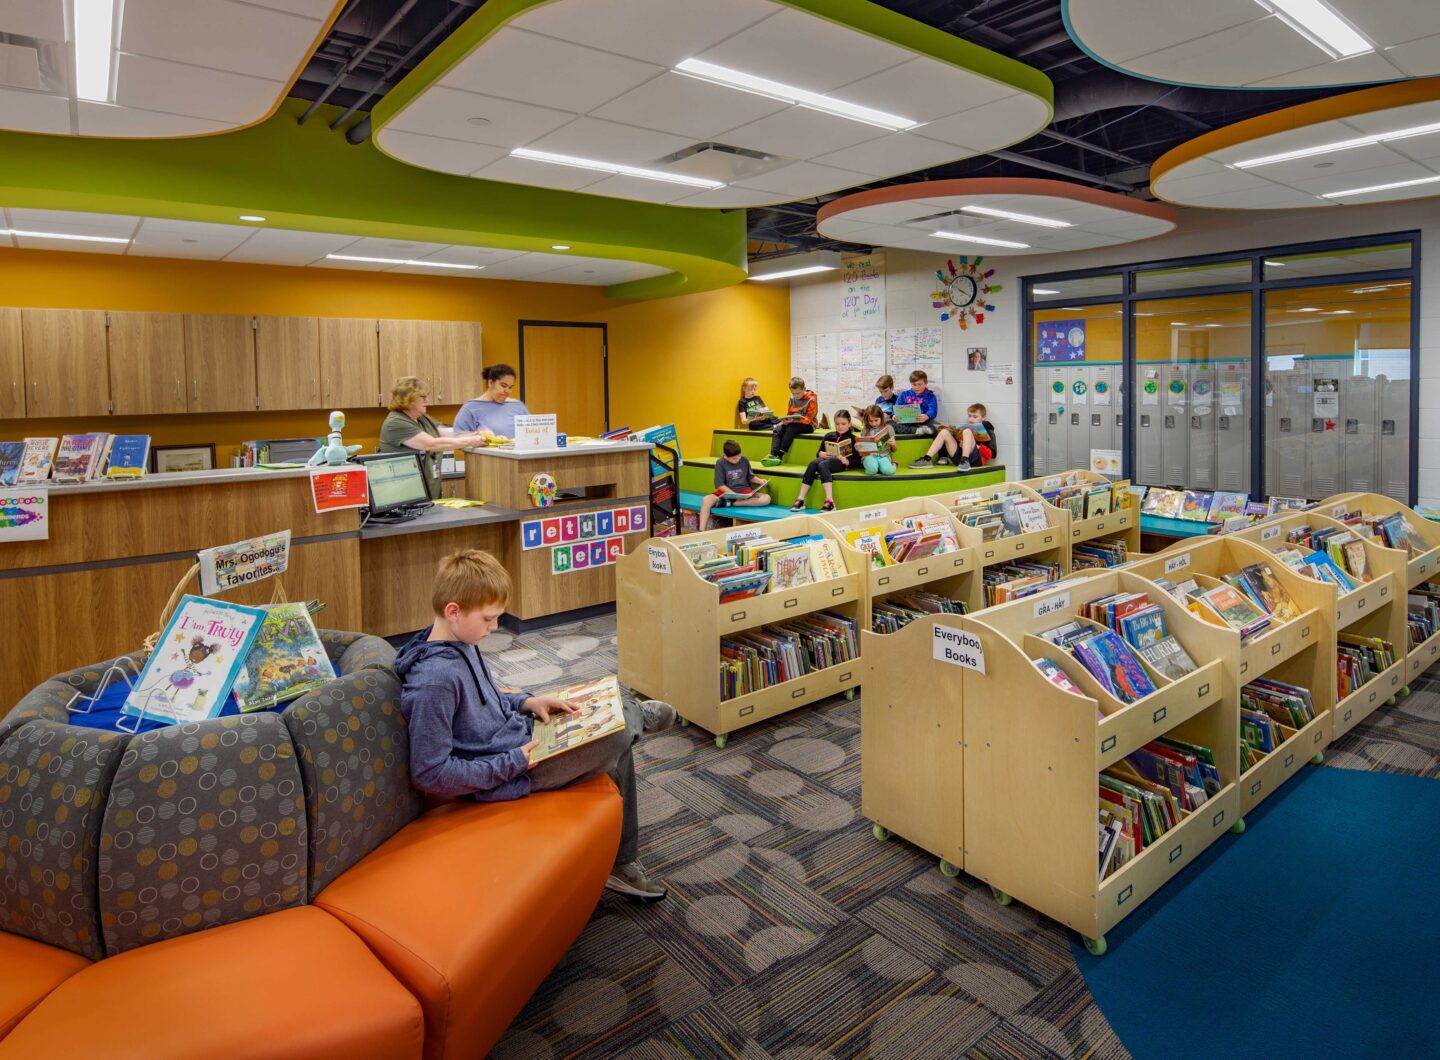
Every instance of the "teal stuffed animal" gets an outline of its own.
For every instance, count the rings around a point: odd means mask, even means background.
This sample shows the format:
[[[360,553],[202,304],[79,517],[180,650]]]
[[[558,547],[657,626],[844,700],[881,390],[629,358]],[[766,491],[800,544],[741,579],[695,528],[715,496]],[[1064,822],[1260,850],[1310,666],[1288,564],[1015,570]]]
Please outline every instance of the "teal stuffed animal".
[[[343,443],[342,433],[345,423],[345,416],[342,411],[337,410],[330,412],[329,421],[330,431],[325,442],[308,461],[309,467],[323,464],[340,465],[347,463],[350,455],[362,448],[359,444],[347,446]]]

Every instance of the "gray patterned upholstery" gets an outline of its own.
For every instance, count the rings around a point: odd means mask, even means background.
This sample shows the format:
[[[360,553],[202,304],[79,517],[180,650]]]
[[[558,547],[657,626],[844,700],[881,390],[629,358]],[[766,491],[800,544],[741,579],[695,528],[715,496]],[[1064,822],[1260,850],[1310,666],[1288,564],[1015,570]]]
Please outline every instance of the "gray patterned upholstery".
[[[69,721],[65,708],[75,692],[93,693],[98,686],[102,676],[112,663],[128,660],[137,669],[143,665],[147,655],[141,652],[83,667],[53,676],[26,694],[9,713],[0,718],[0,741],[4,740],[7,734],[26,722],[40,717],[63,723]]]
[[[96,899],[97,857],[103,808],[127,739],[119,734],[73,727],[43,717],[13,729],[0,746],[0,909],[0,928],[97,960],[103,955]]]
[[[159,940],[249,918],[307,902],[306,824],[303,789],[292,743],[279,714],[263,712],[171,726],[141,734],[128,742],[105,811],[99,861],[99,897],[105,947],[110,956]]]

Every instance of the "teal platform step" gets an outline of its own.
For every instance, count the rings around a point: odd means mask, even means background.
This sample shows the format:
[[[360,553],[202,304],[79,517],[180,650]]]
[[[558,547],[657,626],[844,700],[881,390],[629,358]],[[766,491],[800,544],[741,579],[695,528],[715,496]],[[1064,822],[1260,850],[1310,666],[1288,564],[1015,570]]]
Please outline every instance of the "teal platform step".
[[[714,515],[737,521],[759,522],[775,520],[798,514],[783,506],[777,505],[751,506],[728,506],[714,508]],[[681,507],[686,510],[698,512],[705,494],[688,491],[680,491]]]

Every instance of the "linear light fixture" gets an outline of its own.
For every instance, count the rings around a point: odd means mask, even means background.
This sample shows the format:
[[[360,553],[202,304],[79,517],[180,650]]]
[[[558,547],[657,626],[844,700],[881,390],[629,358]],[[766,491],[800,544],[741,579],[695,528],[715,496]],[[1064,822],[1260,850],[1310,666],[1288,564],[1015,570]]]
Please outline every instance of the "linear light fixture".
[[[701,80],[889,130],[893,132],[912,129],[921,123],[910,119],[754,75],[695,59],[685,59],[673,68],[675,72]]]
[[[625,175],[707,189],[725,188],[724,182],[688,175],[655,170],[615,163],[524,148],[514,148],[510,156],[527,160],[584,169],[616,175]]]
[[[1381,292],[1398,287],[1407,286],[1407,283],[1398,283],[1384,284],[1353,289],[1352,293],[1356,294],[1373,293]]]
[[[1055,228],[1071,227],[1073,223],[978,205],[966,205],[959,207],[963,212],[1010,220],[1044,227]]]
[[[766,281],[838,270],[840,263],[839,253],[835,251],[817,251],[795,255],[790,255],[752,264],[748,279]]]
[[[1269,260],[1264,260],[1263,265],[1271,267],[1285,267],[1287,263],[1279,261]]]
[[[116,31],[116,14],[117,0],[74,0],[75,31],[74,54],[76,95],[79,99],[97,102],[111,102],[111,79]]]
[[[1440,122],[1418,126],[1408,127],[1384,133],[1332,142],[1256,158],[1230,164],[1237,169],[1246,169],[1325,154],[1419,136],[1440,133]]]
[[[400,259],[381,257],[350,255],[331,253],[326,255],[326,259],[333,260],[395,265],[416,266],[435,268],[446,268],[464,270],[478,270],[485,267],[469,264],[450,263],[409,259]]]
[[[1389,183],[1328,193],[1322,193],[1321,197],[1331,199],[1347,197],[1433,183],[1440,182],[1440,176],[1429,177]]]
[[[1032,288],[1032,294],[1045,295],[1058,295],[1064,292],[1056,289],[1037,288]]]
[[[18,237],[48,239],[116,244],[127,244],[131,242],[130,237],[113,237],[95,236],[12,229],[0,229],[0,235]]]
[[[1351,23],[1322,0],[1255,0],[1261,7],[1274,14],[1283,22],[1333,59],[1341,59],[1372,52],[1376,49]]]
[[[984,245],[1018,249],[1029,249],[1030,245],[1019,242],[976,236],[960,233],[941,231],[933,231],[931,237],[941,238]]]

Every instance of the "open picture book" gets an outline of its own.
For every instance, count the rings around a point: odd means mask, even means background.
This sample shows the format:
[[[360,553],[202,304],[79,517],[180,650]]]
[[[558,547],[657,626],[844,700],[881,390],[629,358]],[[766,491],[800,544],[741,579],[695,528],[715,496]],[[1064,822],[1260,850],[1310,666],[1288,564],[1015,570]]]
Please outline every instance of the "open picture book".
[[[554,714],[547,722],[535,721],[533,736],[539,743],[530,756],[533,764],[563,753],[623,728],[625,724],[621,694],[617,678],[612,674],[551,693],[557,698],[581,707],[576,714]]]

